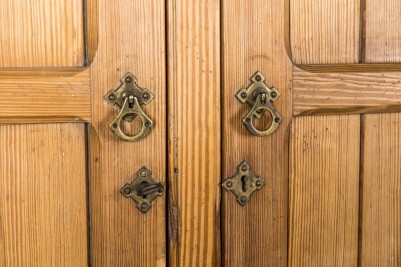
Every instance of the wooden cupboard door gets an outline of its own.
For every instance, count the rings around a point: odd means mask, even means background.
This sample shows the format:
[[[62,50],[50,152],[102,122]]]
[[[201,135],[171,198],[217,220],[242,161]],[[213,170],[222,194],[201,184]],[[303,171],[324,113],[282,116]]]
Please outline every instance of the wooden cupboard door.
[[[399,136],[399,114],[401,110],[400,83],[401,73],[398,44],[401,34],[394,25],[400,22],[399,1],[392,0],[380,1],[291,0],[287,1],[223,1],[221,6],[222,22],[221,30],[222,42],[222,182],[237,172],[237,166],[244,160],[250,164],[253,173],[263,178],[266,184],[253,194],[245,207],[240,206],[231,192],[222,191],[221,227],[222,266],[399,266],[401,258],[401,223],[400,174],[398,166]],[[241,121],[251,109],[234,98],[237,92],[251,83],[250,79],[258,70],[266,79],[266,84],[279,90],[281,96],[273,105],[283,119],[277,131],[266,137],[256,137],[249,133]],[[267,126],[266,122],[258,122],[260,127]]]
[[[398,167],[399,133],[399,113],[388,113],[400,111],[400,91],[399,52],[397,47],[401,34],[394,25],[401,21],[399,1],[305,1],[291,0],[290,9],[292,59],[296,65],[293,69],[293,116],[290,138],[289,215],[289,230],[288,265],[293,266],[399,266],[401,262],[400,213],[401,209],[400,186],[401,174]]]
[[[151,209],[145,214],[139,211],[133,201],[121,194],[120,189],[135,178],[135,173],[143,166],[148,167],[157,181],[164,183],[166,175],[166,112],[165,1],[125,0],[112,1],[104,0],[69,0],[65,1],[35,0],[20,0],[16,1],[1,1],[0,8],[0,196],[0,266],[166,266],[166,234],[165,195],[154,200]],[[107,92],[119,86],[121,78],[128,72],[133,73],[141,87],[148,88],[155,97],[151,103],[142,108],[155,124],[149,136],[139,142],[123,142],[111,133],[109,126],[120,110],[108,104],[104,98]]]
[[[75,0],[61,2],[20,0],[21,1],[1,1],[0,6],[0,44],[0,186],[0,266],[87,266],[89,262],[89,212],[87,144],[87,126],[85,122],[90,121],[90,99],[89,72],[83,68],[85,60],[83,1]]]

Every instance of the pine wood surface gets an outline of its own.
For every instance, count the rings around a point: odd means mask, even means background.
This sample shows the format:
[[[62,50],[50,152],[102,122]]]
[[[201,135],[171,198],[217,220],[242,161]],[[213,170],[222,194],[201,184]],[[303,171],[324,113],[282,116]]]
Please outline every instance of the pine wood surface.
[[[292,59],[295,64],[323,64],[346,63],[357,63],[359,59],[360,25],[360,0],[341,1],[333,0],[315,1],[317,0],[290,0],[290,36]]]
[[[91,75],[92,105],[92,122],[90,132],[91,215],[92,261],[93,266],[166,266],[166,243],[165,196],[156,198],[148,212],[144,215],[137,209],[133,200],[125,198],[119,191],[123,185],[132,181],[137,170],[144,165],[148,167],[157,181],[164,182],[166,178],[166,91],[165,4],[163,0],[122,0],[118,1],[100,0],[99,5],[99,47],[90,69]],[[128,72],[134,73],[140,86],[149,89],[156,97],[147,105],[143,106],[144,112],[155,122],[152,131],[145,139],[137,142],[125,142],[118,139],[113,135],[108,126],[120,110],[108,104],[103,98],[106,93],[120,84],[120,79]]]
[[[15,68],[13,69],[4,69],[0,70],[0,122],[5,123],[18,123],[35,122],[58,121],[91,121],[91,115],[90,84],[89,70],[82,68],[69,68],[25,69]]]
[[[393,114],[375,114],[365,115],[362,129],[363,141],[363,168],[361,174],[362,183],[361,220],[361,252],[360,256],[361,266],[401,266],[401,168],[400,164],[401,146],[400,132],[401,126],[401,113]]]
[[[222,181],[236,173],[238,165],[245,159],[250,165],[253,173],[263,178],[266,183],[264,187],[252,195],[249,202],[244,208],[237,203],[235,196],[230,192],[223,191],[222,216],[223,241],[222,262],[223,266],[287,266],[287,260],[288,156],[288,127],[292,114],[292,108],[290,88],[291,72],[291,64],[287,56],[284,44],[286,28],[285,1],[268,1],[262,0],[252,1],[226,0],[222,2],[223,70],[223,93],[222,100],[223,114],[222,149],[223,153],[222,172]],[[242,122],[243,117],[250,111],[250,107],[242,104],[234,97],[241,88],[248,86],[249,80],[259,70],[266,78],[266,83],[280,91],[281,97],[273,104],[283,119],[281,124],[277,131],[270,136],[264,137],[256,137],[248,132]]]
[[[323,113],[348,113],[346,114],[359,113],[388,112],[401,111],[401,72],[352,72],[346,73],[342,72],[322,73],[313,73],[293,67],[293,82],[292,86],[293,92],[293,116]]]
[[[295,118],[291,126],[290,166],[289,255],[288,266],[356,266],[358,255],[358,214],[360,127],[360,115],[334,115],[332,116],[312,116]]]
[[[220,5],[220,1],[216,0],[195,1],[177,0],[168,0],[167,4],[168,12],[168,66],[169,108],[168,112],[169,128],[169,218],[169,243],[170,257],[169,262],[171,266],[220,266],[220,187],[221,164],[220,153]]]
[[[399,30],[399,26],[401,22],[401,2],[396,0],[366,0],[365,29],[365,63],[376,62],[401,62],[401,52],[400,48],[401,44],[401,33]]]
[[[82,66],[85,58],[83,0],[67,0],[63,1],[43,0],[2,0],[0,3],[0,56],[0,67],[51,67]]]
[[[85,151],[86,147],[85,124],[81,123],[55,123],[51,124],[0,125],[0,261],[2,266],[88,266],[88,243],[87,184]]]

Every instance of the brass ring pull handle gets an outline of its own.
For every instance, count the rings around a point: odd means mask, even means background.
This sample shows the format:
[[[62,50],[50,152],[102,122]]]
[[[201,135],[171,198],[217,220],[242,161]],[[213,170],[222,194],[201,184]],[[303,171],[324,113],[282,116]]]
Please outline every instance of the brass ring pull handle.
[[[242,103],[245,104],[245,103],[252,107],[251,111],[243,118],[243,123],[249,132],[256,136],[260,136],[260,137],[269,135],[276,131],[280,124],[282,120],[280,115],[275,109],[272,104],[281,96],[279,92],[275,87],[270,88],[264,83],[265,79],[260,72],[256,72],[251,79],[252,83],[246,88],[242,88],[236,95],[237,99]],[[258,130],[253,124],[253,117],[261,118],[266,111],[269,112],[272,118],[272,122],[268,129],[264,130]]]
[[[131,95],[126,98],[124,102],[123,107],[117,116],[112,122],[109,126],[112,131],[116,136],[125,141],[136,141],[141,139],[145,137],[151,130],[153,123],[146,115],[141,108],[136,97]],[[137,135],[133,136],[129,136],[124,133],[121,128],[121,121],[126,117],[132,115],[134,118],[136,114],[140,118],[142,122],[142,126],[141,130]]]
[[[280,125],[281,119],[280,115],[276,111],[269,100],[269,98],[266,93],[261,93],[263,94],[259,94],[254,105],[252,109],[246,116],[243,120],[244,125],[245,125],[249,132],[256,136],[266,136],[272,134],[278,127]],[[255,128],[253,124],[253,117],[259,115],[263,110],[267,110],[271,114],[272,118],[272,122],[270,126],[267,130],[261,131]]]
[[[149,134],[153,126],[153,122],[144,112],[141,107],[141,105],[149,103],[154,97],[152,93],[149,90],[141,88],[136,84],[137,80],[131,73],[127,73],[121,80],[121,84],[116,90],[111,90],[106,94],[105,98],[108,103],[121,107],[121,110],[115,119],[111,123],[109,126],[113,133],[115,135],[123,141],[137,141],[142,139]],[[139,133],[133,136],[126,135],[121,128],[121,124],[122,120],[129,122],[132,122],[138,116],[142,123],[141,129]]]

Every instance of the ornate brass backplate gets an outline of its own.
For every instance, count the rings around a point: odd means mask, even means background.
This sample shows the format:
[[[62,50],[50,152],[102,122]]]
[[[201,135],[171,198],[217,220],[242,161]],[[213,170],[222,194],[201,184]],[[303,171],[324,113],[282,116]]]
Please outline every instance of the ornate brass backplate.
[[[269,88],[265,83],[265,78],[260,72],[256,72],[251,79],[252,83],[246,88],[242,88],[236,95],[237,99],[242,103],[245,104],[245,103],[252,107],[251,111],[243,118],[243,124],[245,125],[249,132],[256,136],[266,136],[272,134],[278,127],[281,122],[281,117],[278,113],[274,108],[272,104],[274,102],[280,97],[279,91],[275,88]],[[261,118],[266,111],[268,111],[272,117],[272,122],[270,126],[267,130],[262,131],[255,128],[253,124],[253,117]]]
[[[237,173],[233,176],[228,178],[223,182],[222,187],[228,191],[231,191],[237,198],[238,203],[242,206],[245,206],[249,201],[252,194],[257,190],[261,189],[265,183],[262,178],[256,176],[251,172],[251,168],[249,164],[244,160],[237,168]]]
[[[162,183],[158,183],[152,176],[151,172],[145,165],[138,170],[134,179],[131,183],[125,185],[119,190],[125,197],[133,199],[136,203],[138,208],[142,213],[146,213],[151,207],[151,203],[157,196],[161,196],[164,190],[164,186]]]
[[[128,72],[121,80],[121,85],[117,89],[109,91],[105,96],[105,100],[112,105],[120,106],[121,110],[115,119],[111,122],[109,126],[113,133],[119,138],[125,141],[138,141],[145,137],[151,130],[154,122],[145,114],[141,108],[141,105],[149,103],[155,96],[147,89],[142,88],[137,85],[137,81],[134,75]],[[129,136],[125,134],[121,128],[121,121],[124,120],[130,122],[137,116],[142,120],[142,127],[140,132],[134,136]]]

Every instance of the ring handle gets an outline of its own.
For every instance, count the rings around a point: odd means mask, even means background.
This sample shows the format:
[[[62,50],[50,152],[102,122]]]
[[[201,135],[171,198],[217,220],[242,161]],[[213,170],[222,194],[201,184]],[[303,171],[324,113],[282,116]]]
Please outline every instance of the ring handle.
[[[140,140],[150,133],[151,129],[153,125],[153,121],[144,113],[139,104],[137,98],[133,96],[130,96],[125,99],[122,109],[114,120],[113,120],[109,126],[113,133],[119,138],[124,141],[136,141]],[[121,121],[128,115],[132,115],[137,116],[141,119],[142,123],[142,127],[140,132],[136,135],[132,136],[127,135],[122,131],[121,126]],[[132,105],[132,107],[129,106]]]
[[[117,89],[108,91],[104,98],[111,105],[120,107],[121,109],[116,118],[111,122],[109,126],[114,135],[115,135],[122,140],[131,142],[140,140],[150,133],[154,122],[147,116],[141,108],[141,105],[146,105],[154,98],[153,94],[146,88],[142,88],[137,84],[137,80],[133,74],[128,73],[121,79],[121,83]],[[129,122],[133,121],[138,116],[142,123],[142,127],[140,132],[133,136],[126,135],[121,128],[121,121],[123,120]]]
[[[244,117],[243,122],[249,132],[256,136],[260,136],[260,137],[269,135],[276,131],[279,126],[281,121],[281,117],[276,111],[272,105],[270,101],[266,101],[263,103],[262,99],[265,98],[266,100],[266,94],[259,94],[253,107],[251,111]],[[270,126],[267,130],[258,130],[253,124],[253,117],[259,117],[263,110],[267,111],[271,114],[272,118],[272,122]]]
[[[249,132],[256,136],[260,136],[260,137],[269,135],[276,131],[280,124],[282,120],[281,116],[279,114],[275,109],[272,104],[280,97],[280,92],[276,88],[267,86],[265,82],[265,78],[258,70],[251,78],[251,84],[247,88],[243,88],[237,92],[236,97],[241,103],[246,104],[253,108],[251,110],[243,119],[243,123]],[[272,122],[268,129],[264,130],[258,130],[253,124],[253,117],[261,118],[267,110],[272,117]]]

